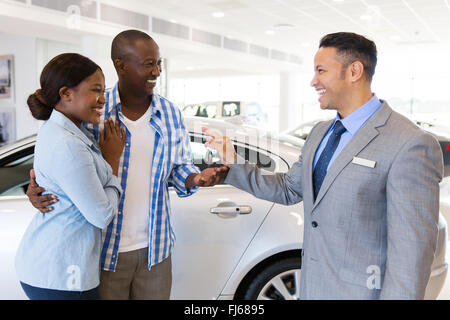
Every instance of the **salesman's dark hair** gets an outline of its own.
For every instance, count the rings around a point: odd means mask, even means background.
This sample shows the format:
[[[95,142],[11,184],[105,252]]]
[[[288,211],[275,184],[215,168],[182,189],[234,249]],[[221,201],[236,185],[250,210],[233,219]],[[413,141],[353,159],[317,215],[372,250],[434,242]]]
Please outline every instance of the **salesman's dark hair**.
[[[27,103],[34,118],[41,120],[48,120],[55,106],[60,100],[60,96],[59,91],[62,87],[66,87],[70,88],[75,87],[98,70],[102,70],[97,64],[88,58],[79,54],[73,53],[64,53],[53,58],[44,68],[40,77],[40,83],[41,87],[28,97]]]
[[[377,49],[374,42],[358,34],[347,32],[339,32],[326,35],[320,40],[319,48],[322,47],[331,47],[336,48],[338,56],[345,69],[346,67],[355,61],[359,61],[363,64],[366,78],[370,83],[375,72],[375,68],[377,63]]]

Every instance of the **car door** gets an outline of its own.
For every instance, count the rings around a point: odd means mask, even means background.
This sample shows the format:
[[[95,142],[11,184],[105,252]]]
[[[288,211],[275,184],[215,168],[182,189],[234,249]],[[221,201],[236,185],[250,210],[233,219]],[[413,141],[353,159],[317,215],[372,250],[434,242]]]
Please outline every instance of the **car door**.
[[[186,198],[179,198],[174,190],[170,191],[172,215],[171,217],[176,237],[176,243],[172,256],[173,274],[172,299],[216,299],[220,294],[224,286],[250,242],[272,207],[273,203],[259,199],[234,187],[222,183],[213,187],[200,188],[194,195]],[[287,171],[287,166],[282,160],[274,155],[269,156],[262,151],[247,145],[240,145],[238,149],[246,159],[257,159],[258,165],[272,171],[277,167],[281,166]],[[208,152],[200,135],[191,137],[191,146],[194,163],[202,169],[208,166],[206,159]],[[251,213],[242,213],[236,212],[237,207],[241,212],[251,208]],[[211,211],[220,212],[224,211],[229,213],[211,213]]]
[[[7,155],[0,156],[0,259],[0,300],[5,299],[27,299],[21,287],[15,271],[14,262],[15,254],[23,234],[36,211],[29,202],[25,194],[29,179],[29,171],[32,167],[33,161],[34,144],[27,144],[11,152]]]

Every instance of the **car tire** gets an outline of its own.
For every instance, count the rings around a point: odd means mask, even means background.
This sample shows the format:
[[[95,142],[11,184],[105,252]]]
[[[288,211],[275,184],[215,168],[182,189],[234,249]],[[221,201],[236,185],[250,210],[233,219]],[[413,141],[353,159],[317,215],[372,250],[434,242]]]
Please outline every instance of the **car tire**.
[[[300,296],[300,284],[301,260],[297,257],[291,257],[289,258],[285,258],[267,266],[258,273],[249,284],[244,294],[243,299],[248,300],[298,300]]]

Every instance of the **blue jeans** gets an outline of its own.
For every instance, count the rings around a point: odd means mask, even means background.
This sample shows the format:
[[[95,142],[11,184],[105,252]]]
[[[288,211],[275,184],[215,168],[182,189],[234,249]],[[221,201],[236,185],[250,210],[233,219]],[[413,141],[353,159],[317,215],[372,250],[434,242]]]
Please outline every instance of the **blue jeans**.
[[[68,291],[48,289],[35,287],[29,285],[22,282],[20,282],[23,289],[30,300],[100,300],[100,295],[97,287],[93,289],[86,291]]]

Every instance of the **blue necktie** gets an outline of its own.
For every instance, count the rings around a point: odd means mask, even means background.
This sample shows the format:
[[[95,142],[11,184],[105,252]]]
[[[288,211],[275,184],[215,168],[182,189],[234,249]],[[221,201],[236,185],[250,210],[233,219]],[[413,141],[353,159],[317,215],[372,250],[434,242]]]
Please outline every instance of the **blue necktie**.
[[[316,165],[313,172],[313,178],[314,200],[315,200],[318,194],[324,179],[327,173],[327,169],[330,161],[339,143],[341,136],[346,130],[340,121],[336,121],[334,129],[329,138],[325,147],[322,152]]]

